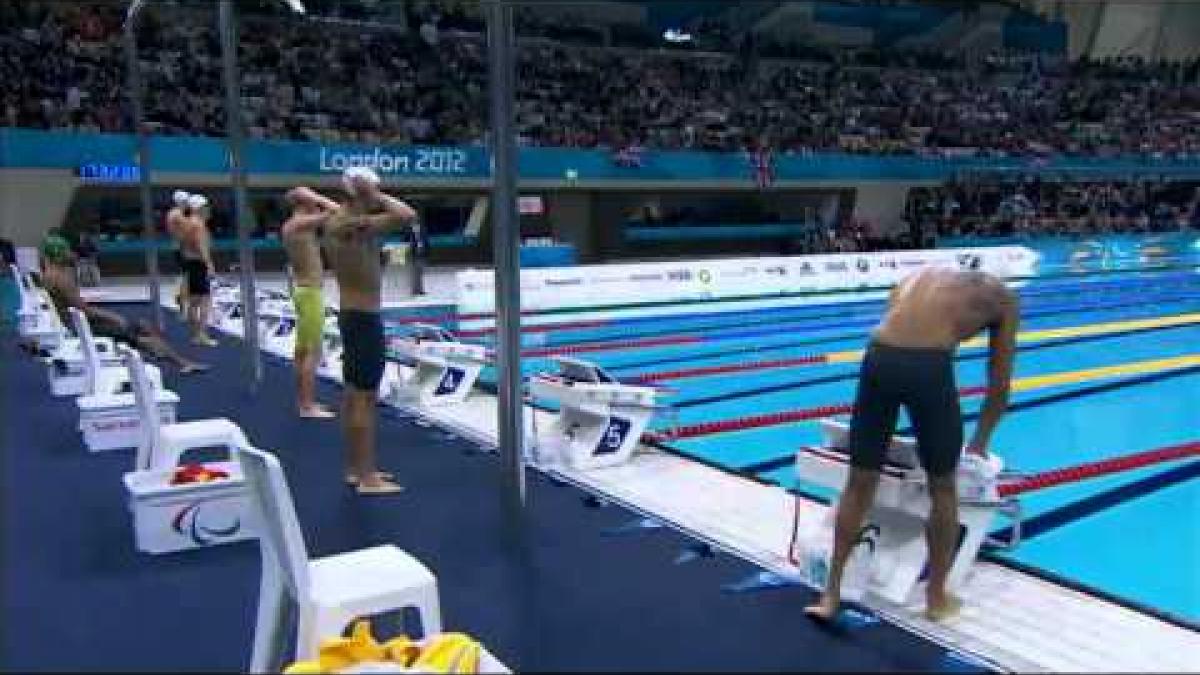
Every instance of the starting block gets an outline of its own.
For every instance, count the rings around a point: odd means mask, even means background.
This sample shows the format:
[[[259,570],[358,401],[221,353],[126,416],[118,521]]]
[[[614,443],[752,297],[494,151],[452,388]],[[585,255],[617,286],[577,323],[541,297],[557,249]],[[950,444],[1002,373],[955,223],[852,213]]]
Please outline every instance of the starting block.
[[[290,358],[294,352],[295,346],[296,316],[290,303],[285,304],[281,302],[268,304],[265,308],[265,314],[260,315],[260,342],[263,349],[273,354]]]
[[[551,426],[537,434],[537,448],[542,459],[550,462],[561,461],[574,468],[582,469],[599,468],[623,464],[630,459],[647,425],[658,408],[655,388],[622,384],[593,363],[565,357],[555,357],[561,371],[555,375],[536,375],[529,380],[531,394],[555,401],[560,409]]]
[[[930,505],[926,478],[917,458],[915,439],[893,436],[876,495],[845,571],[844,597],[855,601],[870,593],[901,605],[910,601],[910,594],[925,577],[927,560],[925,531]],[[958,545],[947,583],[951,590],[961,587],[997,513],[1008,505],[997,494],[1000,459],[993,455],[987,460],[968,455],[961,459],[957,479],[960,496]],[[850,468],[847,450],[848,424],[825,418],[820,421],[823,437],[822,447],[804,447],[797,453],[796,470],[798,479],[838,491],[843,490]],[[799,564],[802,576],[818,587],[825,585],[833,539],[833,524],[836,508],[826,509],[824,522],[797,523],[791,558]]]
[[[241,334],[242,310],[239,288],[221,282],[220,284],[214,284],[211,297],[212,305],[209,321],[211,327],[225,333]]]
[[[81,342],[78,338],[67,337],[63,339],[56,349],[41,357],[47,369],[47,376],[50,383],[52,395],[56,397],[79,396],[87,393],[88,375],[86,359]],[[110,338],[94,338],[100,368],[120,368],[122,363],[116,351],[116,345]]]
[[[331,314],[332,310],[327,309],[323,331],[322,342],[322,356],[317,368],[317,375],[340,382],[342,367],[341,359],[342,349],[342,340],[336,314]]]
[[[75,399],[80,418],[79,426],[89,450],[93,452],[136,447],[139,441],[141,419],[133,393],[133,380],[127,367],[102,367],[90,325],[85,315],[74,307],[69,309],[78,334],[85,364],[85,394]],[[161,422],[169,424],[175,421],[179,396],[162,388],[161,372],[153,366],[142,366],[141,374],[151,385]]]
[[[485,346],[458,342],[448,330],[428,324],[414,324],[412,336],[394,342],[393,347],[401,359],[402,368],[397,368],[398,377],[392,388],[390,399],[396,402],[430,406],[461,403],[469,396],[480,373],[489,360]]]
[[[123,479],[134,523],[135,545],[139,551],[155,554],[180,551],[254,538],[257,532],[241,467],[235,456],[236,448],[249,445],[240,427],[226,419],[201,420],[174,424],[160,424],[156,409],[155,392],[144,372],[142,360],[136,351],[125,349],[123,354],[133,380],[133,395],[142,420],[134,471],[124,474]],[[225,447],[226,460],[204,463],[202,470],[207,475],[220,477],[193,482],[174,481],[182,456],[191,449]]]
[[[10,265],[19,292],[18,321],[18,332],[22,339],[33,342],[41,349],[52,350],[58,347],[65,336],[66,330],[45,289],[35,282],[31,274],[21,270],[15,265]]]

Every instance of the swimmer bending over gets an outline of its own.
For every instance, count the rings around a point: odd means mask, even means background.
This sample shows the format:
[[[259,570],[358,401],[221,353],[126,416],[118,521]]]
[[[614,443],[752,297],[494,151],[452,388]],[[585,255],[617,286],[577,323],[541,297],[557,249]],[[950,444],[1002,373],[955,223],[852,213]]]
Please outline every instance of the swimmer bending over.
[[[810,618],[833,621],[839,608],[842,574],[867,512],[871,507],[900,405],[905,406],[915,431],[920,461],[926,473],[931,507],[926,533],[929,559],[926,615],[934,621],[956,614],[962,602],[948,594],[945,586],[955,552],[959,526],[955,472],[963,446],[963,426],[952,359],[959,344],[986,328],[989,333],[989,354],[986,395],[980,417],[966,451],[985,456],[993,432],[1008,405],[1020,308],[1016,295],[997,278],[978,271],[928,267],[904,279],[892,290],[887,310],[863,357],[848,439],[851,468],[837,508],[833,552],[826,588],[820,602],[805,609]]]

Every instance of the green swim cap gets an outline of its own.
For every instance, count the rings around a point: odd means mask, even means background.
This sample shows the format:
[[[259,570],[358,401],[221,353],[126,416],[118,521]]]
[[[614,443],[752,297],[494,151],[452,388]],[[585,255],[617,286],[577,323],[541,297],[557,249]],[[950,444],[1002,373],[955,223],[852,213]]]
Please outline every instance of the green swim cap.
[[[50,235],[45,238],[41,246],[42,255],[51,262],[60,264],[68,261],[70,256],[70,245],[65,238],[58,235]]]

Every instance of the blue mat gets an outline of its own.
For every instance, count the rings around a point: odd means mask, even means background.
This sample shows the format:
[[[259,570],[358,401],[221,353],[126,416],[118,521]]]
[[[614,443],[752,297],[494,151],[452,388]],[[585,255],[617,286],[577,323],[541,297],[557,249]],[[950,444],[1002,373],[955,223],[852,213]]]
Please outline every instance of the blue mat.
[[[723,554],[677,565],[676,558],[692,542],[667,528],[608,538],[601,532],[632,520],[633,514],[614,507],[588,508],[580,492],[529,474],[526,554],[516,556],[501,538],[498,460],[476,453],[473,445],[391,415],[380,422],[380,463],[409,488],[402,495],[360,499],[342,484],[340,435],[336,422],[300,422],[292,417],[291,370],[269,362],[260,393],[252,396],[241,389],[238,350],[227,347],[203,352],[214,372],[183,379],[164,367],[167,385],[181,395],[181,419],[227,416],[238,422],[258,446],[277,452],[284,464],[312,557],[378,544],[393,543],[416,555],[438,574],[446,628],[474,634],[504,661],[525,671],[602,670],[938,671],[946,667],[945,650],[879,621],[838,633],[818,630],[800,612],[813,594],[799,586],[744,594],[721,593],[721,586],[756,573],[755,567]],[[129,452],[87,455],[75,426],[73,403],[51,398],[39,367],[7,340],[0,344],[0,402],[7,411],[1,472],[4,606],[1,668],[10,671],[84,670],[244,671],[248,663],[259,572],[259,553],[254,541],[159,557],[135,553],[120,477],[133,460]],[[322,398],[332,401],[336,390],[323,384]]]

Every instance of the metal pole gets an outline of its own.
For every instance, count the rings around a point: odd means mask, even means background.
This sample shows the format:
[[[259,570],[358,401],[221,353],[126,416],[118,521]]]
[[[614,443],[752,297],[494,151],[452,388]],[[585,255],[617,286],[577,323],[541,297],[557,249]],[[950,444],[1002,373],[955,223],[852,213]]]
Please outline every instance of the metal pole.
[[[259,351],[258,322],[253,253],[250,242],[250,224],[243,154],[244,135],[242,125],[240,99],[240,87],[237,62],[237,28],[233,0],[221,0],[219,7],[219,26],[222,54],[229,160],[234,202],[234,219],[238,234],[241,295],[244,310],[243,317],[244,363],[251,391],[256,390],[262,380],[262,363]]]
[[[124,26],[124,48],[126,57],[127,77],[137,143],[137,165],[139,169],[139,184],[143,238],[145,249],[148,283],[149,301],[154,324],[161,330],[165,328],[161,303],[157,232],[154,224],[149,142],[145,126],[143,101],[145,93],[137,57],[137,46],[135,32],[136,18],[145,3],[136,0],[129,9]]]
[[[487,5],[488,70],[491,126],[491,146],[494,162],[492,182],[497,338],[497,364],[499,449],[502,463],[502,505],[511,533],[519,536],[522,531],[525,500],[523,424],[523,397],[520,346],[520,294],[519,223],[517,208],[517,161],[514,130],[513,95],[515,80],[514,39],[512,7],[506,0],[488,0]]]

